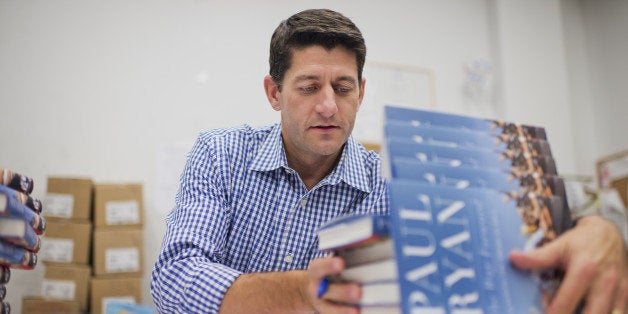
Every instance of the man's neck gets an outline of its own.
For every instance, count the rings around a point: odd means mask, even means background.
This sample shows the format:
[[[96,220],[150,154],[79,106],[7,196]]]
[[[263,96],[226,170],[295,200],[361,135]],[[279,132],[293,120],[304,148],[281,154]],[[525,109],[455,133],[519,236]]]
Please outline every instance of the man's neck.
[[[342,151],[341,149],[337,154],[315,158],[297,158],[294,156],[287,156],[288,165],[297,172],[308,190],[310,190],[330,173],[339,161]]]

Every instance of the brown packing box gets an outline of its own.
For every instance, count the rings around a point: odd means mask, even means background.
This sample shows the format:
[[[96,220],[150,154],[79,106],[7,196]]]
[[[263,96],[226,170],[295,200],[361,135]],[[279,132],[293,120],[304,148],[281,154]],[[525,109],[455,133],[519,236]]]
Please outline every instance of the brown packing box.
[[[93,256],[94,276],[110,276],[129,275],[142,276],[143,272],[143,228],[99,228],[94,229]]]
[[[93,278],[91,281],[91,313],[96,314],[105,313],[106,303],[113,301],[119,301],[129,303],[129,301],[136,303],[141,303],[141,277],[130,277],[126,278]]]
[[[89,293],[88,295],[89,282],[91,271],[91,266],[71,264],[66,265],[54,264],[56,265],[47,264],[45,266],[44,275],[41,292],[42,296],[49,299],[66,300],[73,300],[78,302],[80,310],[87,310]]]
[[[617,190],[624,204],[624,207],[628,207],[628,149],[602,158],[597,161],[596,166],[598,179],[598,183],[601,188],[613,188]]]
[[[47,220],[47,226],[46,231],[42,239],[42,247],[38,255],[40,261],[48,262],[61,263],[90,264],[91,245],[92,235],[92,225],[90,220],[74,220],[56,219],[52,218]]]
[[[26,296],[22,298],[22,313],[33,314],[77,314],[82,313],[79,308],[79,304],[78,301],[58,300],[50,299],[38,296]]]
[[[94,227],[129,226],[143,226],[143,196],[141,184],[96,184],[94,187]]]
[[[91,219],[92,197],[92,183],[91,179],[81,178],[48,177],[47,182],[47,192],[44,201],[43,210],[42,214],[47,218],[52,217],[71,219]]]

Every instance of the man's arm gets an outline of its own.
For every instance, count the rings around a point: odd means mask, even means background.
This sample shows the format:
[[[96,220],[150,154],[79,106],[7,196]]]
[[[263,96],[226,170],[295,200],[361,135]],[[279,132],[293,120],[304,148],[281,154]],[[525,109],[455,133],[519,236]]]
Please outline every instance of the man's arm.
[[[616,227],[610,222],[598,216],[587,216],[580,219],[574,228],[566,232],[555,240],[529,253],[512,252],[510,258],[515,266],[522,269],[538,269],[554,267],[558,267],[565,270],[565,276],[546,313],[572,313],[583,299],[587,302],[583,313],[608,313],[615,309],[614,313],[626,313],[628,309],[628,255],[622,239]]]
[[[357,307],[345,305],[341,303],[353,304],[357,303],[361,296],[361,290],[358,284],[352,283],[338,283],[330,284],[329,288],[319,296],[319,285],[322,279],[327,276],[340,273],[344,268],[343,258],[333,257],[331,258],[320,258],[311,262],[307,271],[303,270],[280,272],[242,274],[234,282],[226,293],[220,308],[220,313],[356,313],[360,313]]]
[[[215,146],[203,138],[199,138],[192,149],[181,178],[181,186],[177,195],[175,209],[166,216],[167,229],[159,256],[152,273],[151,292],[156,306],[162,313],[217,313],[225,293],[234,280],[242,273],[224,264],[226,238],[230,223],[230,212],[226,198],[223,175],[218,169],[220,162],[215,156]]]
[[[309,280],[306,271],[287,271],[285,272],[273,272],[242,274],[235,280],[225,295],[220,307],[220,313],[309,313],[313,312],[313,308],[309,300],[307,293],[307,287]]]

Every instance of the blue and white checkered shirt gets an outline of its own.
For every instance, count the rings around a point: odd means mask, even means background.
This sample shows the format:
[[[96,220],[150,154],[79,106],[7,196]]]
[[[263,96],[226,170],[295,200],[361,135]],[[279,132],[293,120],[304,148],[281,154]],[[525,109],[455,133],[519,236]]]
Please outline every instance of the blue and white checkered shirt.
[[[313,259],[325,255],[317,250],[316,228],[338,215],[349,213],[388,213],[388,195],[386,182],[380,177],[380,160],[375,152],[368,152],[351,137],[345,146],[338,164],[328,176],[308,191],[296,172],[288,166],[282,142],[280,123],[266,128],[256,129],[248,126],[208,131],[200,135],[188,157],[187,164],[183,172],[175,207],[166,218],[167,228],[161,251],[152,274],[151,293],[159,311],[169,313],[217,313],[224,294],[235,279],[243,273],[305,269]]]

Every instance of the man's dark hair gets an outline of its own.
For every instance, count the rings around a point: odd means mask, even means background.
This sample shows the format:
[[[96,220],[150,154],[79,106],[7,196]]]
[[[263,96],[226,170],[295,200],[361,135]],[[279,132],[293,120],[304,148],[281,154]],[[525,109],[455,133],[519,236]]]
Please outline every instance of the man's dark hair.
[[[270,75],[279,86],[280,91],[285,72],[291,67],[293,49],[298,49],[318,45],[330,50],[340,45],[354,53],[356,57],[356,63],[358,71],[358,80],[361,81],[366,54],[366,48],[364,39],[360,31],[352,21],[340,13],[326,9],[312,9],[300,12],[281,22],[273,34],[271,39],[269,60],[270,66]]]

